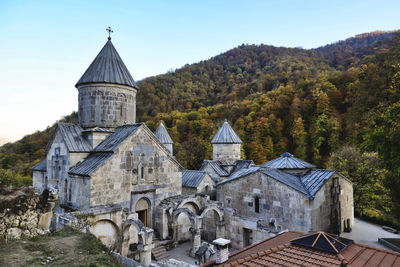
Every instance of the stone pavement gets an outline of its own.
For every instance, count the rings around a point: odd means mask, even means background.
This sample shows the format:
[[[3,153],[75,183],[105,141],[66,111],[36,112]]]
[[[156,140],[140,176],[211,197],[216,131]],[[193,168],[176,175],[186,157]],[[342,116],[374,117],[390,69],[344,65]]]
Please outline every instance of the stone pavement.
[[[345,233],[341,234],[341,238],[342,237],[354,240],[356,242],[365,244],[385,249],[389,249],[389,248],[379,243],[378,242],[378,238],[400,238],[400,234],[394,234],[390,232],[383,230],[382,226],[371,223],[355,218],[354,221],[354,226],[351,233]]]

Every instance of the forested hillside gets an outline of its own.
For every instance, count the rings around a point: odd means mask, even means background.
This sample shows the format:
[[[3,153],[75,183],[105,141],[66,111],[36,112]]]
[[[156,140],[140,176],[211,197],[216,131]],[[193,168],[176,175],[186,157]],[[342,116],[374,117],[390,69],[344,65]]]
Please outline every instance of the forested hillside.
[[[400,85],[400,39],[395,32],[376,32],[361,35],[316,49],[287,48],[264,45],[242,45],[205,61],[183,67],[175,71],[138,81],[137,109],[138,121],[144,121],[154,131],[160,120],[164,121],[175,144],[175,156],[182,165],[190,169],[198,169],[203,159],[212,157],[210,141],[226,117],[244,142],[243,157],[259,164],[271,159],[286,151],[293,153],[298,157],[322,167],[333,167],[344,173],[357,184],[355,188],[357,206],[355,211],[360,214],[367,213],[371,216],[394,215],[400,219],[400,211],[395,209],[400,200]],[[0,148],[0,160],[2,169],[11,169],[23,175],[30,175],[29,167],[43,157],[45,145],[53,130],[53,126],[45,131],[33,134],[13,144],[7,144]],[[364,162],[371,162],[372,169],[367,169]],[[76,114],[65,118],[70,121],[76,119]]]

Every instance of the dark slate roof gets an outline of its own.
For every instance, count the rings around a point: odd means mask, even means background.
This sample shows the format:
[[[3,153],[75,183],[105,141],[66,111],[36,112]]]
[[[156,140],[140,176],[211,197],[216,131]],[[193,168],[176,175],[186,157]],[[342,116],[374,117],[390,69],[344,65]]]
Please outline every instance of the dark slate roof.
[[[201,182],[205,177],[206,176],[206,172],[193,170],[184,170],[182,173],[182,186],[184,187],[197,188]]]
[[[295,157],[291,154],[287,152],[284,152],[280,157],[267,162],[261,165],[263,167],[277,169],[306,169],[315,168],[316,166],[299,159]]]
[[[79,163],[75,166],[69,170],[69,174],[76,175],[85,176],[89,176],[96,170],[104,164],[113,154],[114,153],[92,153],[83,161]]]
[[[76,87],[83,84],[96,83],[110,83],[115,84],[126,85],[138,89],[138,87],[135,82],[121,58],[110,40],[109,39],[102,49],[77,83]]]
[[[225,177],[229,175],[229,173],[221,167],[221,162],[214,160],[204,160],[199,170],[203,170],[207,165],[210,165],[219,176],[221,176]]]
[[[243,142],[231,127],[227,121],[226,120],[220,129],[214,137],[211,142],[211,144],[240,144]]]
[[[243,168],[239,170],[234,172],[227,178],[217,183],[217,186],[237,179],[242,178],[252,173],[259,172],[272,178],[302,193],[312,200],[318,191],[329,179],[336,171],[330,170],[312,170],[306,174],[299,177],[278,169],[271,169],[258,166],[251,166],[248,168]]]
[[[111,134],[96,147],[93,151],[98,152],[113,152],[126,138],[134,133],[142,126],[143,126],[143,123],[137,123],[135,124],[130,124],[122,126],[116,128],[115,132]]]
[[[57,127],[56,131],[60,132],[61,135],[69,152],[89,152],[93,149],[92,148],[90,144],[87,140],[83,134],[83,130],[80,126],[76,124],[66,123],[57,123]]]
[[[334,170],[321,170],[317,169],[319,170],[312,170],[306,174],[302,176],[301,175],[301,180],[304,185],[305,189],[312,195],[316,195],[315,194],[325,183],[335,172]]]
[[[47,171],[47,163],[46,159],[45,159],[41,161],[35,165],[31,168],[34,171],[40,171],[44,172]]]
[[[232,172],[233,173],[240,170],[244,168],[250,168],[248,167],[253,166],[255,165],[253,161],[251,160],[238,160],[235,162],[235,166]]]
[[[167,131],[163,123],[164,122],[160,122],[160,124],[154,133],[158,140],[163,144],[173,144],[173,141]]]

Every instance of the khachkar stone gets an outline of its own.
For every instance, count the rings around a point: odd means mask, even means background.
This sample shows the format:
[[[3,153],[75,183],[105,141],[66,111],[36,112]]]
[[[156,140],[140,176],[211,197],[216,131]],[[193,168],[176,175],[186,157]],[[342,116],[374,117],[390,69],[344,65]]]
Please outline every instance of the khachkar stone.
[[[138,87],[119,55],[112,43],[110,36],[107,42],[83,75],[77,83],[76,86],[79,92],[79,109],[78,116],[80,125],[85,128],[97,127],[108,128],[114,128],[126,124],[136,123],[136,95]]]

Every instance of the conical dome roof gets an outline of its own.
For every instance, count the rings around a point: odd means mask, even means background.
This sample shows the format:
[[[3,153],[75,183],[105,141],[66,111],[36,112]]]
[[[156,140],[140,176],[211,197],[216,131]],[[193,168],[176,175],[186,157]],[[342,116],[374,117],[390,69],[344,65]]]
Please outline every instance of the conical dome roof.
[[[240,144],[243,142],[231,127],[227,121],[224,122],[224,123],[213,139],[212,138],[211,144]]]
[[[160,122],[160,124],[156,130],[155,133],[155,135],[159,141],[163,144],[173,144],[173,141],[167,131],[163,123],[164,122]]]
[[[102,49],[77,83],[76,87],[82,84],[97,83],[110,83],[115,84],[126,85],[138,89],[138,87],[135,82],[122,60],[112,43],[110,37],[109,39]]]

